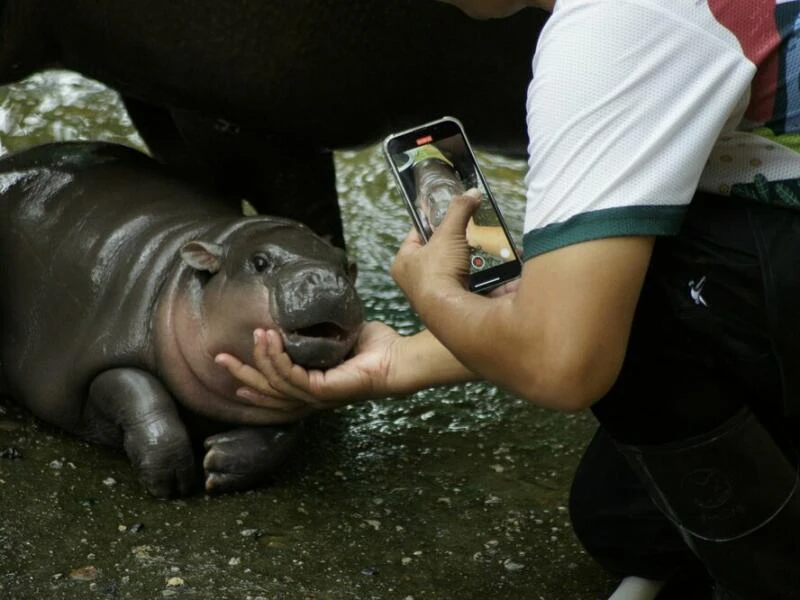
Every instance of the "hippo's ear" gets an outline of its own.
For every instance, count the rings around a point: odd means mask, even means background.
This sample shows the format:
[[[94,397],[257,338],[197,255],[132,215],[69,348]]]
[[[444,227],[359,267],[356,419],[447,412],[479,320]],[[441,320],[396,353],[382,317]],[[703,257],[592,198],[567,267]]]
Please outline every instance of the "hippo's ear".
[[[181,249],[181,256],[184,262],[196,270],[207,271],[213,274],[219,271],[222,263],[224,249],[218,244],[194,240],[185,244]]]
[[[357,279],[358,270],[357,263],[352,261],[348,261],[348,272],[352,281],[355,282]]]

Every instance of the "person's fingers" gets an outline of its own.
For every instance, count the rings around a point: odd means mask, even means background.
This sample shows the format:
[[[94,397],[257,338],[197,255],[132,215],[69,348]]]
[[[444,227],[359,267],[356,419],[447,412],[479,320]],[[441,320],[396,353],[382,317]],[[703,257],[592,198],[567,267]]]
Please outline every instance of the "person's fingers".
[[[228,370],[231,375],[244,385],[237,389],[236,397],[246,403],[271,408],[276,408],[289,411],[295,409],[298,404],[310,404],[317,407],[318,403],[307,391],[308,374],[303,368],[293,364],[290,357],[284,352],[279,335],[275,332],[270,332],[274,337],[267,336],[267,332],[259,329],[254,332],[254,367],[246,364],[230,354],[222,353],[215,356],[215,362]]]
[[[236,389],[236,397],[253,406],[265,408],[270,408],[287,412],[292,412],[307,404],[303,401],[299,399],[291,397],[278,397],[262,393],[250,387],[243,386]]]
[[[243,363],[233,356],[226,353],[221,353],[216,355],[214,359],[216,364],[218,364],[226,368],[232,375],[236,376],[243,365]]]
[[[518,278],[497,287],[487,293],[487,297],[499,297],[511,293],[515,292],[518,290],[520,283],[520,279]]]
[[[226,353],[221,353],[215,356],[215,362],[228,370],[231,375],[238,380],[258,392],[266,394],[272,391],[267,382],[260,373],[248,365],[243,363],[235,357]]]
[[[323,406],[320,402],[309,393],[309,372],[301,366],[294,364],[290,356],[284,351],[281,336],[277,332],[270,330],[266,331],[258,329],[254,334],[256,345],[254,352],[255,365],[275,389],[283,395],[299,399],[313,406]]]
[[[406,236],[398,249],[397,255],[405,255],[413,253],[423,245],[423,240],[416,228],[412,228]]]
[[[467,228],[470,219],[480,204],[480,193],[476,188],[472,188],[462,195],[453,197],[448,207],[446,215],[434,234],[454,235],[463,236]]]
[[[237,399],[242,400],[246,404],[257,407],[275,409],[285,411],[293,411],[305,403],[303,401],[289,396],[282,397],[269,383],[262,373],[250,366],[243,363],[231,355],[223,353],[215,356],[215,362],[227,369],[232,376],[245,385],[237,389],[236,394]]]

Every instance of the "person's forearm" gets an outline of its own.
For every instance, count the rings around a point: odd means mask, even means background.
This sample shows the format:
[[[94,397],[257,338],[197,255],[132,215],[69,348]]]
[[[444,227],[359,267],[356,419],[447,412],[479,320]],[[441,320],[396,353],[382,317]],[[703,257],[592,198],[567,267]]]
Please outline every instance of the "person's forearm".
[[[397,353],[393,358],[394,370],[388,385],[394,394],[399,395],[412,393],[428,387],[444,385],[452,385],[476,379],[476,374],[467,368],[428,330],[403,338],[398,345]]]
[[[432,332],[454,355],[454,359],[464,365],[464,369],[542,407],[571,412],[587,408],[603,391],[605,369],[602,365],[606,353],[602,347],[587,353],[579,351],[581,344],[574,343],[579,336],[572,336],[555,314],[544,314],[540,311],[527,311],[528,320],[521,319],[522,311],[514,304],[520,300],[514,293],[498,298],[489,298],[464,290],[453,290],[425,300],[420,316]]]
[[[511,294],[497,298],[489,298],[464,290],[438,295],[435,301],[426,301],[420,317],[446,348],[452,349],[455,361],[463,365],[463,369],[500,386],[521,398],[529,400],[542,407],[571,412],[585,408],[597,397],[592,382],[592,369],[584,370],[584,365],[576,365],[573,350],[568,339],[554,333],[553,323],[545,316],[535,322],[522,322],[520,312],[515,305],[515,295]]]
[[[413,290],[412,304],[430,330],[466,369],[542,406],[567,411],[585,409],[608,391],[616,378],[624,357],[633,316],[653,245],[653,238],[632,237],[595,240],[549,253],[525,264],[518,291],[496,298],[487,298],[456,286]]]
[[[467,373],[474,373],[473,377],[485,378],[528,398],[533,390],[524,388],[530,385],[529,369],[532,356],[538,352],[529,336],[530,327],[522,327],[517,314],[513,315],[512,295],[491,299],[463,289],[439,294],[432,302],[429,298],[420,306],[419,313],[431,332],[444,347],[444,351],[452,350],[453,361]],[[517,327],[509,325],[513,321]]]

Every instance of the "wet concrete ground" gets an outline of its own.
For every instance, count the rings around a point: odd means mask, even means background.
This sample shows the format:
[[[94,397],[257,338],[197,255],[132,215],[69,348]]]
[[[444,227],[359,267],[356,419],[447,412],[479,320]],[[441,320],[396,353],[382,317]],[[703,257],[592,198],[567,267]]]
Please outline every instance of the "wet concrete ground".
[[[564,419],[533,412],[529,418],[452,430],[446,425],[452,421],[431,396],[426,411],[411,415],[405,409],[365,406],[322,417],[310,426],[308,446],[266,487],[246,493],[215,497],[200,493],[181,500],[161,501],[144,494],[122,454],[91,446],[33,423],[29,416],[12,414],[3,418],[0,448],[18,450],[23,457],[0,460],[0,565],[0,598],[149,598],[172,597],[265,599],[486,599],[590,599],[607,597],[609,582],[581,552],[569,528],[565,493],[577,452],[560,440],[584,438],[588,424],[581,418]],[[465,400],[451,410],[468,410],[485,391],[479,387],[465,393]],[[528,436],[528,443],[498,441]]]
[[[490,385],[478,383],[367,403],[320,415],[308,423],[307,443],[263,489],[212,498],[200,492],[185,499],[165,501],[152,498],[140,488],[124,455],[117,451],[91,446],[38,422],[23,411],[6,407],[0,427],[0,599],[179,598],[256,600],[423,599],[593,600],[607,597],[614,584],[583,552],[571,531],[566,507],[569,483],[582,448],[595,426],[588,415],[568,416],[540,410]],[[382,318],[402,331],[411,332],[420,325],[388,275],[387,266],[410,224],[375,148],[336,156],[349,252],[359,265],[359,288],[371,318]],[[114,95],[98,85],[63,73],[52,73],[0,90],[0,154],[51,139],[103,139],[139,145]],[[523,164],[481,154],[490,181],[515,232],[520,230],[523,206],[520,183]]]

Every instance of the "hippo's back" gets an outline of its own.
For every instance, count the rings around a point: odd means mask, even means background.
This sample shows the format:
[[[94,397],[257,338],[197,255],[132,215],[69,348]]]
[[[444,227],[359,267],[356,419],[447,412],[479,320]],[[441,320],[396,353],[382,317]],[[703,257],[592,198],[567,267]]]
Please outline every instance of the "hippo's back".
[[[180,241],[201,232],[217,219],[230,220],[235,212],[159,171],[149,158],[131,149],[102,143],[62,143],[37,147],[0,160],[0,284],[5,292],[0,299],[2,323],[2,367],[9,391],[38,413],[39,403],[47,403],[48,419],[59,419],[53,398],[60,398],[67,406],[84,400],[89,379],[100,370],[115,366],[151,367],[150,320],[159,289],[175,264]],[[72,418],[76,411],[64,408],[65,418]],[[71,423],[57,423],[69,429]]]

